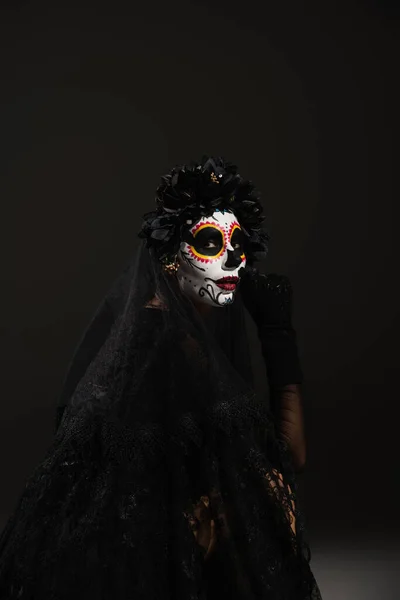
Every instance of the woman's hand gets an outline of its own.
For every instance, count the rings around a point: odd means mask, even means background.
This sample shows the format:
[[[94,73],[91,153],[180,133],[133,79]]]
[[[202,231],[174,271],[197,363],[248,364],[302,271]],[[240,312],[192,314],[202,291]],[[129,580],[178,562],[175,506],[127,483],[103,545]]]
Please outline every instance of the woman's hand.
[[[282,386],[288,384],[300,383],[303,377],[298,352],[296,334],[292,324],[292,287],[289,279],[285,276],[274,274],[264,275],[254,269],[250,273],[244,274],[241,279],[239,291],[246,308],[256,324],[264,358],[269,384],[273,386]]]
[[[286,516],[288,517],[293,534],[296,535],[296,528],[295,509],[295,505],[293,500],[291,500],[291,510],[285,507],[286,512]],[[278,499],[279,495],[276,489],[276,483],[268,472],[265,476],[271,488],[275,494]],[[282,473],[273,468],[272,471],[278,478],[278,484],[284,489],[283,477]],[[292,495],[292,490],[288,484],[288,489]]]
[[[197,543],[205,550],[204,558],[207,559],[212,553],[215,548],[217,540],[215,522],[211,517],[210,501],[208,496],[202,496],[195,506],[194,504],[193,514],[186,515],[187,517]]]

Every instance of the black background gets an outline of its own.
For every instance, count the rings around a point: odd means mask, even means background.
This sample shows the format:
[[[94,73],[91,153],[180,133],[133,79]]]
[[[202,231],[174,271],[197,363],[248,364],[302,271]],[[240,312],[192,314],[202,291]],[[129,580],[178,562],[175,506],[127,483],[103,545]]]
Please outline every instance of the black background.
[[[51,442],[55,402],[71,353],[98,302],[136,247],[141,213],[151,209],[159,176],[175,164],[206,154],[221,154],[238,164],[243,175],[251,178],[262,193],[272,240],[266,269],[290,275],[295,291],[294,315],[306,379],[304,390],[308,444],[308,466],[300,481],[310,530],[316,540],[364,539],[381,544],[398,535],[400,490],[398,434],[399,295],[397,158],[399,94],[399,11],[396,2],[285,1],[279,2],[188,0],[141,2],[2,2],[0,6],[1,116],[1,337],[0,512],[3,524],[15,505],[25,481]]]

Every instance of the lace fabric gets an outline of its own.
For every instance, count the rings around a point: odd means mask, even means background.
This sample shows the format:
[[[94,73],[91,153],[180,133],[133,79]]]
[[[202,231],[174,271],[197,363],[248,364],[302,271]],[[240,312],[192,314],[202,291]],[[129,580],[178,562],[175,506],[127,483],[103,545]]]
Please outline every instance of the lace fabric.
[[[321,597],[309,564],[310,556],[291,458],[285,443],[278,438],[271,414],[252,389],[241,300],[227,309],[217,309],[208,317],[201,317],[186,298],[181,295],[172,277],[165,275],[150,252],[143,246],[100,306],[77,349],[65,383],[57,415],[57,428],[53,443],[28,481],[0,539],[0,597],[15,600],[113,599],[118,600],[209,600],[218,596],[248,600],[317,600]],[[156,296],[162,299],[162,309],[145,307]]]

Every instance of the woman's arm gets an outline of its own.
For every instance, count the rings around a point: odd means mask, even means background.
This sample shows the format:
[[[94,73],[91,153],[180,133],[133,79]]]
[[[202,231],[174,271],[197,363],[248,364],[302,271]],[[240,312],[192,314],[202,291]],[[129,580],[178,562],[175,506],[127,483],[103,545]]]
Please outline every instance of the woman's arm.
[[[290,281],[287,277],[275,274],[264,275],[254,270],[245,275],[241,284],[241,292],[246,307],[256,324],[265,362],[270,391],[270,406],[278,432],[282,440],[286,442],[292,454],[295,470],[300,471],[304,469],[306,458],[306,449],[302,403],[300,384],[303,379],[303,375],[300,363],[295,330],[292,323],[292,289]]]
[[[287,444],[292,456],[294,466],[297,472],[303,471],[306,463],[306,444],[303,409],[301,393],[301,389],[299,384],[289,384],[282,386],[271,386],[271,406],[280,438]]]

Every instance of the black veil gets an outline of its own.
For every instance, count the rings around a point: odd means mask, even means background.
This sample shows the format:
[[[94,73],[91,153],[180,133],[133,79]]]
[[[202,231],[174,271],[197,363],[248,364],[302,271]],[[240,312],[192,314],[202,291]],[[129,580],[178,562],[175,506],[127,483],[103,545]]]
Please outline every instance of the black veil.
[[[320,597],[309,564],[310,557],[296,495],[296,482],[287,448],[277,437],[270,413],[254,392],[240,291],[230,307],[214,308],[204,317],[180,291],[175,278],[165,272],[152,249],[143,242],[96,312],[75,353],[64,384],[57,413],[57,426],[53,444],[27,483],[16,510],[0,538],[0,598],[28,600],[112,599],[119,600],[206,600],[218,586],[226,598],[307,600]],[[222,558],[214,561],[214,575],[193,533],[193,509],[200,496],[208,496]],[[291,529],[288,513],[296,499],[296,535]],[[154,297],[161,299],[159,308],[147,307]],[[280,485],[276,471],[284,475],[284,485]]]
[[[120,318],[123,311],[128,311],[133,323],[132,312],[148,305],[156,295],[164,299],[164,307],[167,311],[163,310],[158,321],[167,327],[184,326],[191,327],[193,323],[211,335],[211,339],[215,339],[236,370],[250,386],[253,386],[253,376],[242,301],[239,294],[237,301],[221,310],[214,309],[202,318],[192,305],[181,293],[175,279],[165,273],[153,251],[146,248],[146,244],[142,243],[130,261],[113,284],[93,316],[76,348],[64,382],[58,403],[56,417],[56,430],[59,425],[65,408],[73,395],[78,383],[110,334],[115,322]]]

